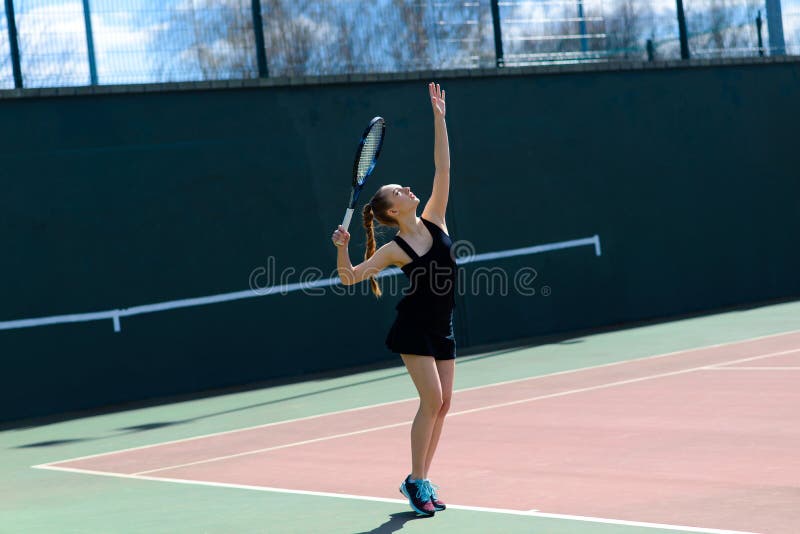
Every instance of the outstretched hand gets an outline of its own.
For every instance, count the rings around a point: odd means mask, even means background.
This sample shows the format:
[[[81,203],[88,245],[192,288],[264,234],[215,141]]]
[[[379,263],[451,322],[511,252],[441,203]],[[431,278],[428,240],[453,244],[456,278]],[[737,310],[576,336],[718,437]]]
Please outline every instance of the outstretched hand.
[[[432,82],[429,85],[429,90],[434,116],[444,118],[446,112],[445,95],[445,91],[442,91],[439,85]]]

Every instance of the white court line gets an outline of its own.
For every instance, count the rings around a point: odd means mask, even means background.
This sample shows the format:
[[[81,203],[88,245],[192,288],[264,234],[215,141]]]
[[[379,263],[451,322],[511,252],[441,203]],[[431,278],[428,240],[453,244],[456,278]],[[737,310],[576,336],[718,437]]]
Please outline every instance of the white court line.
[[[717,367],[713,366],[705,368],[707,370],[767,370],[774,371],[779,370],[783,371],[790,370],[800,370],[800,367],[741,367],[737,366],[733,367]]]
[[[167,301],[120,309],[5,321],[0,321],[0,330],[18,329],[50,325],[105,320],[112,319],[115,333],[121,331],[120,318],[183,308],[194,307],[277,294],[285,295],[290,292],[337,285],[341,284],[339,277],[332,277],[327,279],[287,284],[214,295]],[[546,252],[583,246],[594,246],[596,256],[601,256],[600,236],[596,234],[591,237],[481,254],[457,259],[459,265],[491,260]],[[376,278],[387,276],[399,276],[402,272],[399,268],[391,267],[378,274]]]
[[[722,370],[745,371],[789,371],[800,370],[800,366],[730,366],[723,364],[714,364],[706,367],[707,370]]]
[[[54,461],[31,467],[38,468],[44,468],[52,464],[78,461],[97,457],[117,454],[195,440],[258,429],[278,425],[311,420],[318,418],[355,412],[390,405],[413,401],[417,401],[419,397],[411,397],[402,399],[329,412],[246,427],[183,438],[145,445]],[[800,333],[800,329],[750,338],[744,340],[732,341],[648,356],[568,370],[504,381],[454,390],[454,394],[467,391],[471,391],[557,376],[619,365],[631,364],[642,361],[679,355],[692,352],[741,344]]]
[[[127,479],[153,481],[236,489],[308,496],[334,498],[407,505],[407,500],[358,495],[310,491],[260,486],[154,477],[129,475],[60,467],[39,467],[42,469]],[[530,511],[448,504],[449,509],[543,518],[568,520],[607,524],[612,524],[711,534],[759,534],[752,532],[728,530],[633,521],[574,515],[544,513],[536,511]]]
[[[549,394],[482,406],[476,408],[448,413],[447,417],[451,418],[456,416],[475,413],[493,409],[508,407],[525,403],[614,387],[650,380],[708,369],[708,366],[699,366],[686,369],[613,382]],[[403,426],[411,425],[412,421],[405,420],[401,422],[316,438],[222,456],[133,473],[134,476],[217,462],[235,458],[320,442]],[[800,352],[800,348],[722,362],[719,365],[751,361],[796,352]]]
[[[405,504],[405,500],[346,494],[341,494],[256,486],[144,476],[140,474],[130,475],[55,466],[44,464],[33,468],[76,473],[130,479],[177,483],[217,487],[222,487],[314,496],[319,496],[363,500],[367,501]],[[542,513],[542,512],[456,505],[448,505],[451,509],[456,509],[524,516],[560,519],[665,529],[714,534],[756,534],[749,532],[706,528],[611,519],[575,515]],[[615,382],[553,394],[535,397],[458,412],[449,415],[460,415],[542,399],[562,396],[579,392],[613,387],[619,385],[708,369],[707,365],[682,370]],[[789,353],[800,352],[799,348],[726,361],[720,365],[756,360]],[[307,441],[308,442],[319,441],[401,425],[387,425],[350,433]],[[794,332],[762,336],[762,338],[774,337]],[[306,442],[298,442],[275,448],[299,445]],[[656,355],[651,358],[665,355]]]

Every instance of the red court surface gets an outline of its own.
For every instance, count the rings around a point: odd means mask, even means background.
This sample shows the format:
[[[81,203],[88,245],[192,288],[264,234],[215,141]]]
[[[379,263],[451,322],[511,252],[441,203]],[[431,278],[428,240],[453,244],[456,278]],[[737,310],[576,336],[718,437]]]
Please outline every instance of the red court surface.
[[[460,505],[733,530],[784,534],[800,532],[800,388],[800,332],[652,357],[456,391],[431,475],[444,501]],[[408,400],[40,466],[119,475],[354,495],[366,498],[402,498],[396,488],[409,469],[409,427],[418,401]]]

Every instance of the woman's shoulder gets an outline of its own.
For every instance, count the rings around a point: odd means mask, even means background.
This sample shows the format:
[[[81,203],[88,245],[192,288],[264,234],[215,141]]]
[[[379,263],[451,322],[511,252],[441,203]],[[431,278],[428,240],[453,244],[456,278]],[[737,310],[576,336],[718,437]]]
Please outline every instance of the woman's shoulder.
[[[449,236],[449,233],[446,224],[444,220],[434,220],[434,218],[429,219],[423,216],[420,216],[420,219],[425,223],[430,226],[434,226]]]
[[[392,239],[380,247],[385,250],[391,266],[402,267],[405,259],[403,250],[395,239],[397,238],[402,239],[399,235]]]

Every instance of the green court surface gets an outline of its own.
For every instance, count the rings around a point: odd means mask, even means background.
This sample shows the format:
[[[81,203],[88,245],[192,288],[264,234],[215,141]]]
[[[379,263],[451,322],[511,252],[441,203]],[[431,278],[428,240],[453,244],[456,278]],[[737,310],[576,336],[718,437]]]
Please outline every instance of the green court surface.
[[[328,377],[150,407],[80,417],[54,423],[22,422],[0,432],[0,533],[184,533],[387,533],[391,532],[484,533],[626,533],[687,532],[692,530],[450,508],[430,519],[415,519],[401,503],[121,478],[31,468],[36,465],[309,416],[415,397],[414,387],[398,360],[395,366],[337,377]],[[455,390],[493,383],[781,333],[800,330],[800,302],[790,302],[592,334],[518,348],[493,351],[459,358]]]

